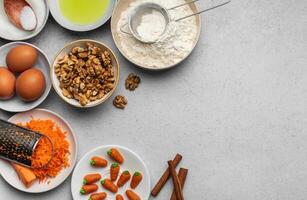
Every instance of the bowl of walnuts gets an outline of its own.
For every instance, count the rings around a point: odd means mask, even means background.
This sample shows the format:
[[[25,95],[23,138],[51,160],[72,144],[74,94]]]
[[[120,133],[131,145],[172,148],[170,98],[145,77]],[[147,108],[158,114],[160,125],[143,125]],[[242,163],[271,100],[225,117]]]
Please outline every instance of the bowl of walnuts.
[[[104,44],[93,40],[77,40],[65,46],[56,56],[51,67],[51,78],[53,86],[58,95],[66,102],[76,107],[85,108],[96,106],[106,101],[113,93],[118,85],[120,68],[117,58],[111,49]]]

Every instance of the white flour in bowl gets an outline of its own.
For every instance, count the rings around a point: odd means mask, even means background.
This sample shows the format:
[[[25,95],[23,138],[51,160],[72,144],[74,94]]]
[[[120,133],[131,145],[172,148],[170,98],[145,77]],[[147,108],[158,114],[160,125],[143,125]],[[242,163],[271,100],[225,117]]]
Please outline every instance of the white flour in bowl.
[[[163,34],[166,27],[166,22],[165,18],[162,13],[156,10],[152,10],[152,13],[147,13],[141,16],[141,18],[139,26],[137,26],[137,31],[138,35],[142,38],[142,41],[155,41],[160,38],[162,34]]]
[[[123,12],[118,23],[117,28],[123,52],[126,56],[138,65],[153,69],[162,69],[176,64],[184,59],[192,50],[197,39],[198,31],[196,21],[196,17],[192,17],[178,22],[171,22],[167,32],[162,39],[155,43],[151,44],[146,44],[137,40],[132,36],[121,32],[120,28],[128,23],[129,14],[135,7],[145,2],[154,2],[168,8],[185,3],[187,2],[184,0],[174,0],[170,1],[160,0],[140,0],[130,4],[128,9]],[[171,18],[176,19],[194,13],[189,6],[183,6],[183,7],[170,11]],[[160,21],[155,21],[153,24],[158,23]],[[155,25],[160,27],[159,23]]]

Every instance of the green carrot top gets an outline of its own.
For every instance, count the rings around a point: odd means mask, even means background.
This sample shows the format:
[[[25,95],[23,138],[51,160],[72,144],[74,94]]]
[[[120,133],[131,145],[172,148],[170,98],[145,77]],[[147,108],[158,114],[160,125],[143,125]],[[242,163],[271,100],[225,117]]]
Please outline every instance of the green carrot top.
[[[101,184],[104,185],[105,183],[105,179],[103,179],[102,181],[101,179]]]
[[[119,166],[119,164],[117,163],[113,163],[112,166],[112,168],[115,168]]]
[[[111,149],[107,151],[107,154],[110,155],[112,154],[112,149]]]
[[[87,180],[84,179],[83,182],[84,186],[85,185],[88,183]]]
[[[134,174],[134,176],[140,176],[142,174],[140,172],[136,171]]]
[[[84,195],[85,194],[85,190],[84,189],[80,189],[80,193]]]
[[[129,171],[127,170],[126,169],[123,173],[127,175],[129,174]]]
[[[96,164],[97,163],[93,160],[90,160],[90,165],[92,165],[92,166]]]

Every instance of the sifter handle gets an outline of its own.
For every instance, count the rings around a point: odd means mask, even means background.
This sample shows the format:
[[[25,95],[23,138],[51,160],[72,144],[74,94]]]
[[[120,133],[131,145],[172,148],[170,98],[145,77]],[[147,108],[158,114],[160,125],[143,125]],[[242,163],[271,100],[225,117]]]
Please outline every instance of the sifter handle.
[[[212,7],[198,12],[197,12],[183,17],[173,20],[177,22],[190,17],[201,14],[202,13],[212,10],[225,5],[231,2],[231,0],[228,0],[228,1]],[[184,4],[168,9],[169,10],[177,8],[188,4],[193,3],[199,0],[195,0],[193,1],[192,1],[188,3]]]
[[[168,10],[172,10],[186,5],[197,2],[198,1],[200,0],[194,0],[192,1],[178,5],[167,9]]]
[[[124,30],[124,28],[129,24],[127,23],[126,23],[120,27],[120,31],[123,33],[130,35],[134,35],[129,31]]]

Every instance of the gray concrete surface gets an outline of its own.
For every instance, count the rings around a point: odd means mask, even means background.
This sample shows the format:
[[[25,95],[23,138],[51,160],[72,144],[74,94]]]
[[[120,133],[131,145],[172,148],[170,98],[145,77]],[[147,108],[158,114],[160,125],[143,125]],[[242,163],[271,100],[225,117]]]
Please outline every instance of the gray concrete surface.
[[[179,152],[185,156],[181,165],[190,169],[184,192],[186,199],[191,200],[209,199],[214,200],[307,200],[307,66],[307,1],[301,0],[253,0],[245,1],[234,0],[229,6],[203,15],[203,30],[201,40],[192,55],[181,65],[169,71],[158,73],[152,73],[140,70],[126,61],[115,48],[107,25],[88,33],[73,33],[62,28],[50,19],[47,26],[39,36],[29,41],[39,46],[53,59],[56,52],[67,42],[81,38],[90,38],[105,42],[113,48],[118,56],[122,67],[122,77],[116,93],[126,95],[130,104],[125,111],[115,109],[110,101],[96,108],[85,110],[78,110],[67,105],[52,91],[47,99],[40,107],[49,109],[58,113],[68,120],[76,131],[79,142],[79,158],[95,146],[106,144],[119,144],[129,147],[141,155],[150,169],[153,184],[166,166],[166,161]],[[0,199],[49,200],[71,199],[70,190],[70,179],[53,191],[37,195],[30,195],[19,192],[9,186],[0,177]],[[124,78],[131,72],[139,74],[142,79],[142,85],[134,92],[129,92],[124,89]],[[170,181],[156,200],[169,200],[171,186]],[[0,112],[1,118],[7,118],[13,114]],[[0,46],[8,42],[0,40]]]

